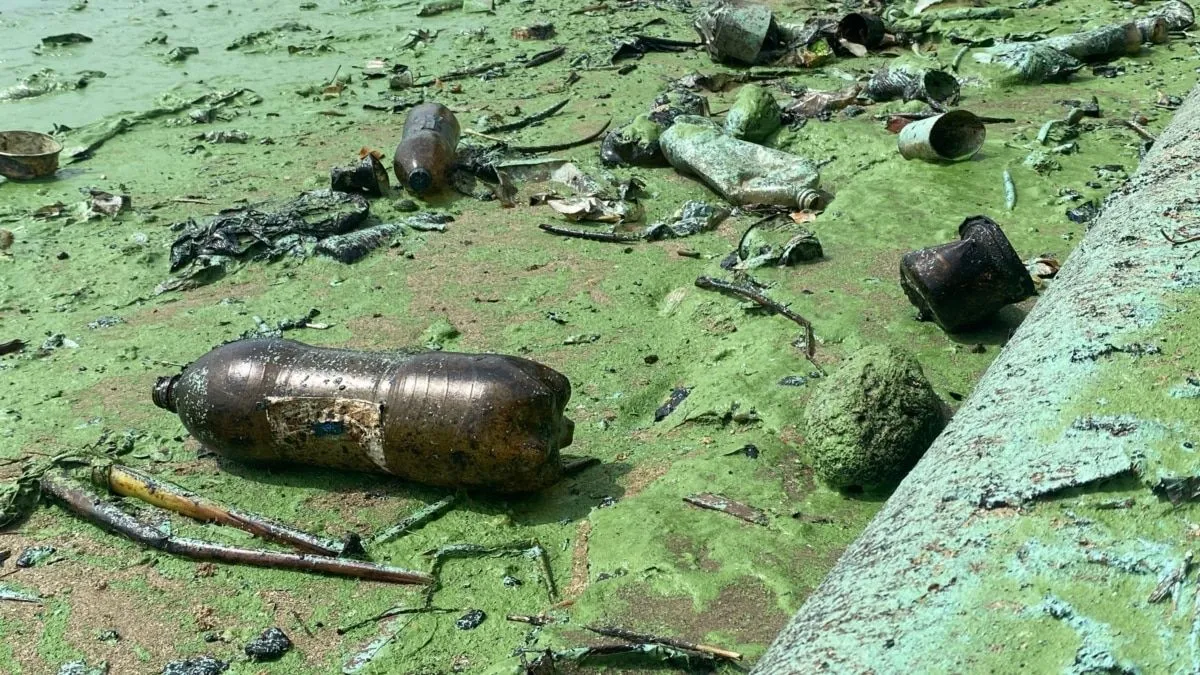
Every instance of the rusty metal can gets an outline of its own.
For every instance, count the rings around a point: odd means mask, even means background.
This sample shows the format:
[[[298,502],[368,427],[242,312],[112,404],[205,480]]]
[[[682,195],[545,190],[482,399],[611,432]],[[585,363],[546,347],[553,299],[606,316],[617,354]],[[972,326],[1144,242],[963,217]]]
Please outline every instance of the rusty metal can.
[[[238,462],[311,465],[389,474],[428,485],[452,488],[478,488],[508,493],[536,491],[560,479],[563,471],[558,451],[571,443],[574,423],[563,415],[572,389],[565,375],[534,361],[506,355],[435,352],[404,354],[315,347],[284,339],[254,339],[228,343],[199,358],[179,374],[157,379],[152,395],[155,405],[178,414],[183,424],[200,443],[225,457]]]
[[[902,288],[923,319],[932,319],[945,331],[952,332],[974,325],[988,318],[1006,305],[1019,302],[1036,294],[1033,281],[1021,260],[999,226],[987,217],[977,216],[965,219],[959,228],[960,240],[908,253],[903,256],[900,267]]]

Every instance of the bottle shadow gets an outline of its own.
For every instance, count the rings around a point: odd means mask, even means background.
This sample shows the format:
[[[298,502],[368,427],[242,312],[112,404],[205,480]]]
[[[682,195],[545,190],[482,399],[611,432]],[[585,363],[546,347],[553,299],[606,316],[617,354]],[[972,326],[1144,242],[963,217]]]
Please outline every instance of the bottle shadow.
[[[552,523],[573,522],[583,518],[606,497],[619,498],[625,493],[617,480],[633,468],[623,461],[589,466],[539,491],[526,494],[499,494],[482,490],[472,490],[453,508],[473,512],[480,516],[509,515],[517,524],[533,526]],[[223,472],[254,483],[283,488],[296,488],[342,494],[364,494],[376,499],[403,499],[431,504],[447,496],[452,490],[421,485],[397,477],[375,474],[323,468],[244,464],[218,457],[218,464]],[[372,533],[358,533],[366,537]]]

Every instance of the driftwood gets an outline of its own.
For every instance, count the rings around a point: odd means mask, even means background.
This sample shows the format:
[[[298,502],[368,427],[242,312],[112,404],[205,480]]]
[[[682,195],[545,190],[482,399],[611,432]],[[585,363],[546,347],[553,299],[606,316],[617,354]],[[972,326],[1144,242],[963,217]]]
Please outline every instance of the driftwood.
[[[1193,248],[1172,245],[1160,232],[1195,218],[1193,202],[1200,188],[1200,88],[1195,89],[1124,188],[1118,188],[1044,296],[1016,332],[943,433],[772,644],[753,672],[762,675],[790,673],[1194,672],[1200,657],[1193,640],[1200,629],[1195,573],[1179,576],[1178,609],[1146,606],[1160,581],[1181,565],[1194,541],[1187,534],[1192,511],[1176,510],[1165,498],[1196,499],[1197,491],[1177,488],[1200,483],[1195,445],[1200,436],[1196,377],[1200,266]],[[1135,500],[1129,508],[1104,507],[1122,498]]]

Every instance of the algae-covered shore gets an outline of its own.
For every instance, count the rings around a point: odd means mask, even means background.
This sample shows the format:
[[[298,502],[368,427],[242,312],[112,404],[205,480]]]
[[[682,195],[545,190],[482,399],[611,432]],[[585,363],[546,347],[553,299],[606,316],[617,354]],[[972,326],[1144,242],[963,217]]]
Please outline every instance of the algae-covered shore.
[[[249,202],[284,200],[328,184],[330,167],[354,161],[363,146],[392,154],[404,117],[362,107],[420,95],[452,107],[465,129],[492,113],[511,121],[569,98],[561,113],[509,136],[525,146],[570,141],[641,114],[670,81],[692,72],[726,72],[702,50],[647,54],[625,75],[608,66],[614,38],[641,33],[693,41],[692,11],[682,2],[570,3],[542,0],[419,17],[417,3],[334,0],[241,3],[11,0],[0,6],[0,91],[48,67],[60,83],[94,70],[86,85],[0,103],[0,129],[56,130],[71,149],[85,131],[126,118],[130,126],[48,180],[0,183],[0,224],[15,240],[0,260],[0,340],[25,339],[25,351],[0,358],[0,478],[12,480],[25,461],[100,446],[123,461],[220,500],[329,536],[371,534],[446,494],[379,476],[304,468],[264,470],[220,462],[189,439],[177,419],[150,402],[153,381],[244,332],[317,309],[328,329],[297,329],[286,336],[313,344],[374,349],[420,348],[434,326],[446,350],[514,353],[546,363],[571,378],[575,441],[567,450],[602,462],[530,498],[471,495],[444,516],[376,551],[378,560],[428,570],[426,551],[458,541],[489,545],[534,538],[545,548],[565,603],[548,603],[533,562],[517,557],[452,561],[445,566],[434,604],[457,611],[414,615],[362,673],[507,672],[519,666],[518,648],[560,649],[596,641],[583,624],[615,624],[738,650],[752,663],[888,495],[838,493],[814,480],[802,425],[804,405],[820,378],[794,342],[798,327],[693,286],[698,275],[725,276],[719,264],[756,216],[742,213],[690,239],[622,245],[556,238],[536,228],[558,217],[545,206],[524,206],[541,185],[524,183],[515,209],[450,193],[424,206],[454,215],[443,231],[411,232],[350,266],[319,256],[249,263],[202,287],[154,295],[168,271],[171,224]],[[982,213],[998,222],[1023,259],[1067,256],[1086,227],[1064,212],[1110,193],[1138,163],[1140,137],[1118,122],[1139,116],[1152,135],[1166,125],[1175,98],[1192,89],[1199,60],[1191,38],[1177,37],[1060,84],[994,87],[969,56],[960,63],[963,109],[1014,122],[989,125],[984,149],[971,161],[945,165],[903,160],[876,113],[913,105],[883,104],[777,131],[766,143],[823,164],[820,182],[835,198],[811,223],[825,251],[820,262],[753,272],[771,297],[814,322],[817,364],[828,371],[859,346],[883,343],[911,350],[940,397],[952,405],[968,393],[1033,300],[1007,309],[985,329],[949,337],[933,324],[918,322],[897,281],[901,253],[952,240],[962,219]],[[1,583],[43,596],[43,604],[1,603],[0,670],[17,673],[53,672],[70,660],[107,661],[113,673],[158,673],[168,661],[204,654],[235,661],[234,672],[332,672],[381,633],[387,622],[336,631],[395,605],[420,605],[420,589],[189,561],[148,551],[45,504],[0,537],[0,551],[52,545],[56,553],[33,568],[0,567]],[[1012,18],[955,22],[906,57],[949,68],[961,48],[948,33],[979,40],[1040,31],[1073,32],[1140,14],[1144,9],[1064,0],[1054,4],[1011,3]],[[644,180],[646,223],[667,218],[687,199],[717,199],[698,183],[669,169],[604,169],[595,144],[555,153],[598,178]],[[1075,153],[1047,155],[1057,167],[1026,165],[1042,125],[1095,96],[1103,117],[1084,121]],[[360,73],[373,57],[406,65],[422,79],[490,61],[511,64],[493,73],[398,93]],[[831,91],[889,61],[878,56],[833,59],[784,83]],[[282,627],[297,646],[278,662],[248,664],[241,647],[271,625]],[[718,493],[766,511],[766,526],[683,503],[694,493]],[[132,208],[114,217],[82,217],[88,187],[131,196]],[[173,518],[175,532],[248,546],[259,545],[248,534]],[[237,89],[251,89],[197,124],[186,101]],[[771,6],[787,22],[846,9],[806,2]],[[516,41],[510,28],[553,22],[557,35],[545,41]],[[395,192],[371,203],[378,223],[401,219]],[[674,413],[655,423],[655,411],[678,386],[692,391]],[[563,58],[525,69],[520,57],[564,44]],[[248,143],[215,144],[196,137],[224,129],[245,131]],[[539,630],[503,617],[544,612],[560,620]],[[41,47],[42,36],[78,32],[92,42]],[[488,618],[471,631],[454,626],[467,609],[483,609]],[[714,113],[729,108],[737,92],[706,94]],[[1005,208],[1004,169],[1018,189],[1015,208]],[[603,662],[615,670],[647,668],[637,660]],[[185,45],[200,51],[180,62],[168,53]],[[345,88],[322,94],[326,83],[349,75]],[[61,201],[62,216],[38,211]]]

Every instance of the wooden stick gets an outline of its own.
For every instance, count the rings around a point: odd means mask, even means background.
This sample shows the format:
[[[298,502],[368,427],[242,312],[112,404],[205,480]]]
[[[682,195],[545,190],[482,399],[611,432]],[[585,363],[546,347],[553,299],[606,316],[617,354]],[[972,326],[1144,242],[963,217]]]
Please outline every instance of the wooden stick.
[[[522,615],[508,614],[505,619],[512,622],[524,623],[536,626],[544,626],[549,624],[556,623],[554,618],[542,615],[535,616],[531,615]]]
[[[644,644],[659,644],[736,661],[742,660],[743,656],[739,653],[708,645],[692,643],[684,640],[634,632],[620,627],[610,626],[595,626],[587,625],[586,629],[597,634]]]
[[[768,298],[753,288],[706,276],[696,278],[695,285],[699,288],[732,294],[751,301],[772,312],[777,313],[800,325],[805,330],[806,354],[810,359],[815,355],[815,336],[811,322],[787,307]]]
[[[138,499],[147,503],[202,522],[213,522],[241,529],[266,540],[290,546],[302,552],[334,557],[343,554],[343,547],[262,516],[248,513],[226,506],[173,484],[155,478],[130,467],[115,464],[93,470],[93,481],[119,495]]]
[[[510,146],[509,149],[515,152],[526,154],[537,154],[551,152],[556,152],[573,148],[591,143],[600,137],[608,128],[611,124],[611,117],[596,131],[581,139],[557,144],[551,144],[536,146]]]
[[[311,572],[383,582],[414,584],[432,584],[435,579],[429,574],[366,562],[321,556],[229,547],[205,541],[173,537],[140,522],[114,505],[103,500],[100,495],[60,471],[45,473],[41,480],[43,493],[55,498],[70,510],[90,522],[152,548],[190,559]]]
[[[425,507],[406,517],[396,524],[381,532],[370,540],[369,545],[373,546],[381,544],[401,536],[409,531],[417,528],[448,511],[457,501],[458,495],[452,495]]]
[[[483,133],[502,133],[516,131],[524,128],[530,125],[547,119],[555,114],[569,103],[571,99],[566,99],[541,111],[528,116],[514,122],[493,127],[486,128]]]
[[[608,232],[595,232],[568,228],[547,224],[540,224],[539,229],[552,234],[568,237],[608,243],[634,243],[642,240],[642,235],[625,235]]]

